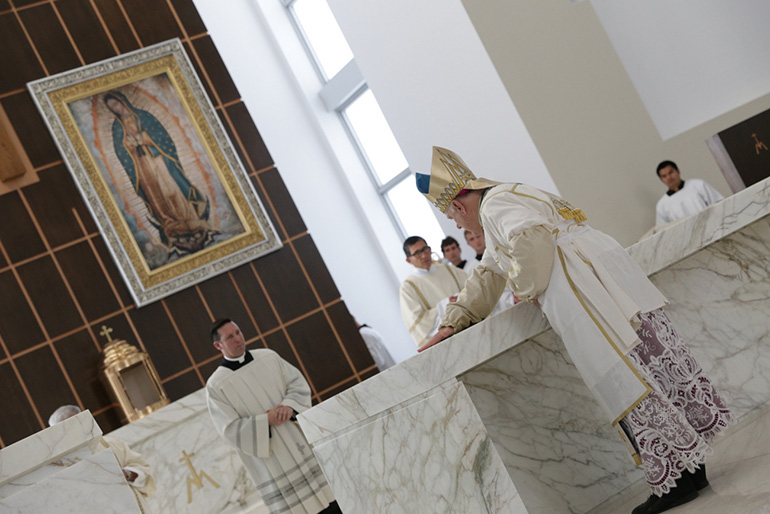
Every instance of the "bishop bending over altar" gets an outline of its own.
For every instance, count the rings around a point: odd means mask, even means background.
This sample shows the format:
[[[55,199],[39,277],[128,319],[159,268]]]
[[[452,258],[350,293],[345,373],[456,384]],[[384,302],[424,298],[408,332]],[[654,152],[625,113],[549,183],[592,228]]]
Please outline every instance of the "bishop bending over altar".
[[[207,381],[206,389],[208,408],[217,432],[228,443],[236,448],[262,499],[271,514],[281,513],[302,514],[342,514],[320,467],[296,421],[296,415],[311,407],[311,390],[301,372],[270,349],[246,350],[245,339],[238,326],[230,319],[219,319],[210,328],[210,336],[215,348],[223,354],[223,361]]]
[[[712,453],[709,442],[734,420],[725,403],[700,368],[663,310],[667,301],[627,252],[611,237],[589,226],[584,213],[559,197],[523,184],[496,182],[476,177],[456,153],[434,146],[431,175],[417,174],[417,188],[442,212],[462,229],[484,234],[487,245],[483,257],[455,302],[448,305],[437,334],[419,350],[423,351],[488,316],[507,284],[520,299],[538,305],[563,343],[580,374],[613,425],[620,425],[632,444],[652,493],[646,502],[633,510],[633,514],[655,514],[695,499],[700,489],[708,486],[705,469],[706,457]]]

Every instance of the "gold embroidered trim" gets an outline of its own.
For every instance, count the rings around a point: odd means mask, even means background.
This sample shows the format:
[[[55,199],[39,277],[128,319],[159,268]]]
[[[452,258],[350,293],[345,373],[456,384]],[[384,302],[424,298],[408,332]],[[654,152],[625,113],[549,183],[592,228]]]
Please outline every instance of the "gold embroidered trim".
[[[621,420],[643,400],[649,395],[652,390],[650,387],[628,360],[626,356],[622,354],[600,323],[589,309],[568,273],[561,248],[557,247],[557,250],[564,273],[573,292],[583,307],[586,312],[614,350],[615,350],[623,361],[631,370],[641,383],[645,386],[646,390],[637,400],[618,417],[612,423],[613,427]]]
[[[420,291],[419,289],[411,280],[407,279],[405,283],[409,284],[414,290],[422,304],[424,309],[428,310],[431,308],[426,299]]]
[[[566,220],[574,220],[578,223],[581,223],[587,221],[587,217],[581,209],[572,209],[566,207],[560,208],[557,212]]]
[[[463,286],[461,286],[454,272],[451,268],[447,266],[447,270],[454,280],[458,290],[458,293],[463,290]],[[459,271],[459,268],[455,268],[458,269]]]
[[[498,252],[509,258],[512,262],[514,261],[513,257],[506,252],[506,251],[501,248],[496,246],[495,248],[495,252],[498,253]]]
[[[469,181],[476,178],[469,168],[461,161],[456,159],[453,155],[445,153],[439,150],[438,152],[442,157],[440,160],[446,170],[450,180],[433,203],[444,213],[451,202]]]
[[[424,316],[427,311],[424,310],[420,312],[420,313],[415,321],[408,330],[409,333],[412,334]]]

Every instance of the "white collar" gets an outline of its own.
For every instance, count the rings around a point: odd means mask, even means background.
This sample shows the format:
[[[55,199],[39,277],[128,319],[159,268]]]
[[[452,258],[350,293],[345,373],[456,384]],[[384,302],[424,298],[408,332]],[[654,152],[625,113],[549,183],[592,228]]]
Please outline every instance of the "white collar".
[[[415,267],[414,271],[414,275],[417,276],[423,276],[431,273],[438,269],[438,264],[440,263],[435,262],[434,261],[429,269],[419,268]]]
[[[245,361],[245,357],[246,353],[244,351],[244,354],[237,358],[230,358],[224,355],[223,354],[224,359],[228,361],[242,363]]]

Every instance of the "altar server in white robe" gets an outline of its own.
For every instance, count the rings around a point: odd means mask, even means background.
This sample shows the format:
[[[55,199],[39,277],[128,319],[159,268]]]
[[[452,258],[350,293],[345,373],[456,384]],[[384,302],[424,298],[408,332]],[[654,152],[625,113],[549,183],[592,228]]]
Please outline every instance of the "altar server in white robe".
[[[236,448],[270,513],[313,514],[321,512],[328,514],[341,512],[320,467],[296,421],[296,415],[312,406],[310,387],[300,371],[269,349],[246,350],[245,339],[238,326],[229,319],[220,319],[213,324],[210,333],[213,344],[223,355],[223,361],[207,381],[206,387],[208,408],[217,432],[227,442]]]
[[[658,166],[656,171],[660,179],[669,189],[656,204],[656,226],[670,223],[689,216],[705,209],[709,206],[724,199],[722,195],[706,182],[699,179],[689,179],[685,182],[681,177],[677,164],[672,161],[663,161]]]
[[[380,333],[375,329],[366,324],[361,324],[356,321],[359,332],[363,340],[379,371],[383,371],[395,365],[395,361],[388,350]]]
[[[400,289],[399,300],[402,318],[408,331],[418,346],[424,345],[438,330],[438,322],[444,314],[446,307],[462,289],[468,277],[466,273],[453,265],[433,260],[430,247],[422,237],[412,236],[405,240],[403,247],[407,261],[415,267],[414,273],[403,282]]]
[[[522,184],[503,184],[476,177],[458,155],[448,150],[434,147],[431,175],[417,175],[418,190],[460,227],[485,234],[487,250],[455,302],[449,305],[437,334],[421,351],[487,317],[506,283],[520,299],[540,306],[555,332],[559,335],[582,377],[614,425],[620,425],[629,436],[642,466],[652,493],[646,502],[634,509],[633,514],[656,514],[698,497],[698,489],[708,486],[704,463],[711,450],[707,443],[733,420],[731,414],[678,335],[662,309],[667,301],[627,252],[611,237],[587,225],[585,213],[556,196]]]

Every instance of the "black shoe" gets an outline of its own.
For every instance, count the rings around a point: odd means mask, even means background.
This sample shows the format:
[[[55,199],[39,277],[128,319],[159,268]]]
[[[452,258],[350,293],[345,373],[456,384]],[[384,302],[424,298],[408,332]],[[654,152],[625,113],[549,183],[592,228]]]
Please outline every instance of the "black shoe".
[[[636,507],[632,512],[632,514],[643,514],[647,513],[649,508],[660,498],[654,495],[650,495],[646,501],[642,504]]]
[[[693,473],[685,470],[684,474],[688,474],[696,489],[699,491],[709,486],[709,482],[706,476],[706,467],[704,463]]]
[[[645,503],[638,506],[632,511],[632,514],[657,514],[665,511],[693,500],[699,496],[698,491],[688,475],[684,474],[676,482],[675,487],[661,497],[651,495]]]

